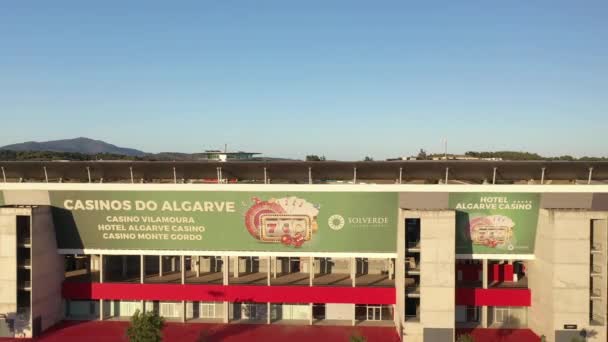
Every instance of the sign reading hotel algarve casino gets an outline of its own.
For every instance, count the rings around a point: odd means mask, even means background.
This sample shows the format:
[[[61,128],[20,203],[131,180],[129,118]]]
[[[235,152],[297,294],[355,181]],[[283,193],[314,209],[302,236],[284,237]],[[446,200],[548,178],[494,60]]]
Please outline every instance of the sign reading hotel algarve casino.
[[[456,254],[533,254],[538,219],[540,195],[529,193],[451,193],[449,200],[450,208],[456,210]]]
[[[217,191],[50,191],[50,196],[59,249],[130,249],[232,251],[365,252],[396,253],[397,209],[397,193],[307,192],[239,192]]]

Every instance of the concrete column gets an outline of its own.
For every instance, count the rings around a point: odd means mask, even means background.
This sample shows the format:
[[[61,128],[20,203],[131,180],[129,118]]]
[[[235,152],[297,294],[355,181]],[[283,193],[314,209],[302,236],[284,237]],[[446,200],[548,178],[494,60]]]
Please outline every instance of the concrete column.
[[[102,321],[104,320],[104,306],[103,308],[104,301],[105,300],[101,299],[99,301],[99,320]]]
[[[200,277],[201,269],[201,257],[199,256],[197,256],[196,268],[196,276],[199,277]]]
[[[309,303],[309,324],[312,325],[313,325],[313,303]]]
[[[145,259],[144,255],[140,255],[140,283],[142,284],[144,283],[145,275]]]
[[[309,257],[309,286],[311,286],[312,288],[314,281],[314,274],[315,270],[314,263],[314,257],[310,256],[312,257]],[[311,325],[312,323],[312,317],[311,319]],[[311,308],[312,310],[312,305]]]
[[[277,274],[277,258],[275,255],[273,258],[273,278],[275,278],[276,280]]]
[[[173,255],[171,258],[171,272],[176,272],[177,265],[176,264],[176,259]]]
[[[356,271],[356,258],[352,257],[351,256],[350,263],[350,277],[351,279],[352,287],[355,287]]]
[[[271,324],[271,303],[268,302],[267,305],[267,324]]]
[[[229,262],[229,257],[227,256],[222,256],[222,260],[223,260],[222,264],[223,264],[222,270],[223,274],[223,285],[228,285],[229,283],[229,266],[228,268]],[[227,322],[228,321],[224,322],[227,323]]]
[[[223,304],[224,306],[223,323],[229,323],[229,304],[226,300]],[[228,273],[223,273],[226,274]]]
[[[234,278],[238,278],[239,274],[239,261],[240,261],[238,256],[233,259],[234,261],[233,276]]]
[[[389,280],[393,278],[393,263],[392,259],[389,258],[388,261],[388,276]]]
[[[185,256],[181,255],[183,256],[180,256],[180,260],[181,278],[181,284],[185,284],[185,276],[186,272],[185,263]]]
[[[352,320],[352,326],[355,326],[356,324],[356,317],[355,313],[356,309],[356,304],[351,304],[353,305]]]
[[[186,301],[182,301],[182,305],[181,316],[182,323],[185,323],[186,321],[186,315],[187,317],[186,310]],[[183,260],[183,255],[182,258]]]
[[[489,278],[489,273],[488,269],[489,265],[488,259],[483,259],[482,264],[483,262],[482,273],[482,285],[483,289],[487,289],[489,281],[488,276]],[[481,311],[482,328],[487,328],[488,326],[488,306],[482,306]]]
[[[269,255],[266,260],[267,260],[267,285],[270,286],[271,284],[271,258]]]
[[[159,256],[159,277],[162,277],[163,275],[163,256],[161,256],[163,255]]]
[[[127,275],[127,257],[123,255],[124,256],[121,256],[122,267],[121,268],[121,273],[122,277],[126,277]]]
[[[104,258],[103,254],[100,254],[99,263],[99,282],[102,283],[104,282]]]
[[[482,262],[482,287],[483,289],[487,289],[488,287],[488,261],[487,259],[483,259]]]

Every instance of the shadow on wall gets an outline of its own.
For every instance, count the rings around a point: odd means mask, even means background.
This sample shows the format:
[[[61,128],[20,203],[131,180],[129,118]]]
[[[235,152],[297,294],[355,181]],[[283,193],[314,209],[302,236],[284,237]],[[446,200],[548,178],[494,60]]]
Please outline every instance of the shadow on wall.
[[[69,210],[57,207],[51,207],[51,210],[53,221],[55,228],[55,234],[58,248],[63,249],[84,249],[84,245],[72,212]]]
[[[456,222],[455,226],[456,232],[455,245],[456,254],[473,254],[473,243],[470,237],[469,224],[470,217],[468,213],[460,211],[456,211]]]

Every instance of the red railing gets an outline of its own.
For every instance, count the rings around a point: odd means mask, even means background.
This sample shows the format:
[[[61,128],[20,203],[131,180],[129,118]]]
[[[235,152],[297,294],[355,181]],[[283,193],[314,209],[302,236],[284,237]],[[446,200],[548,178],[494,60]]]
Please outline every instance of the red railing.
[[[531,293],[530,289],[522,288],[515,288],[511,289],[501,288],[492,288],[488,289],[478,288],[456,288],[456,305],[485,306],[531,306]]]
[[[333,287],[281,286],[214,285],[194,284],[141,284],[119,283],[96,283],[64,282],[62,290],[63,297],[67,299],[77,299],[148,300],[173,301],[214,301],[247,302],[296,303],[342,303],[365,304],[396,304],[396,288],[366,287]]]

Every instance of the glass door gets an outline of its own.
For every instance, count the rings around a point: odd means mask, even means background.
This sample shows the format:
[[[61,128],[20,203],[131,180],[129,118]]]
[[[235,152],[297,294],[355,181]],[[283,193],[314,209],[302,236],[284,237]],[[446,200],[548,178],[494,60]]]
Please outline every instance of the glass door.
[[[367,320],[372,321],[378,321],[382,319],[382,311],[380,306],[368,306],[367,309]]]

